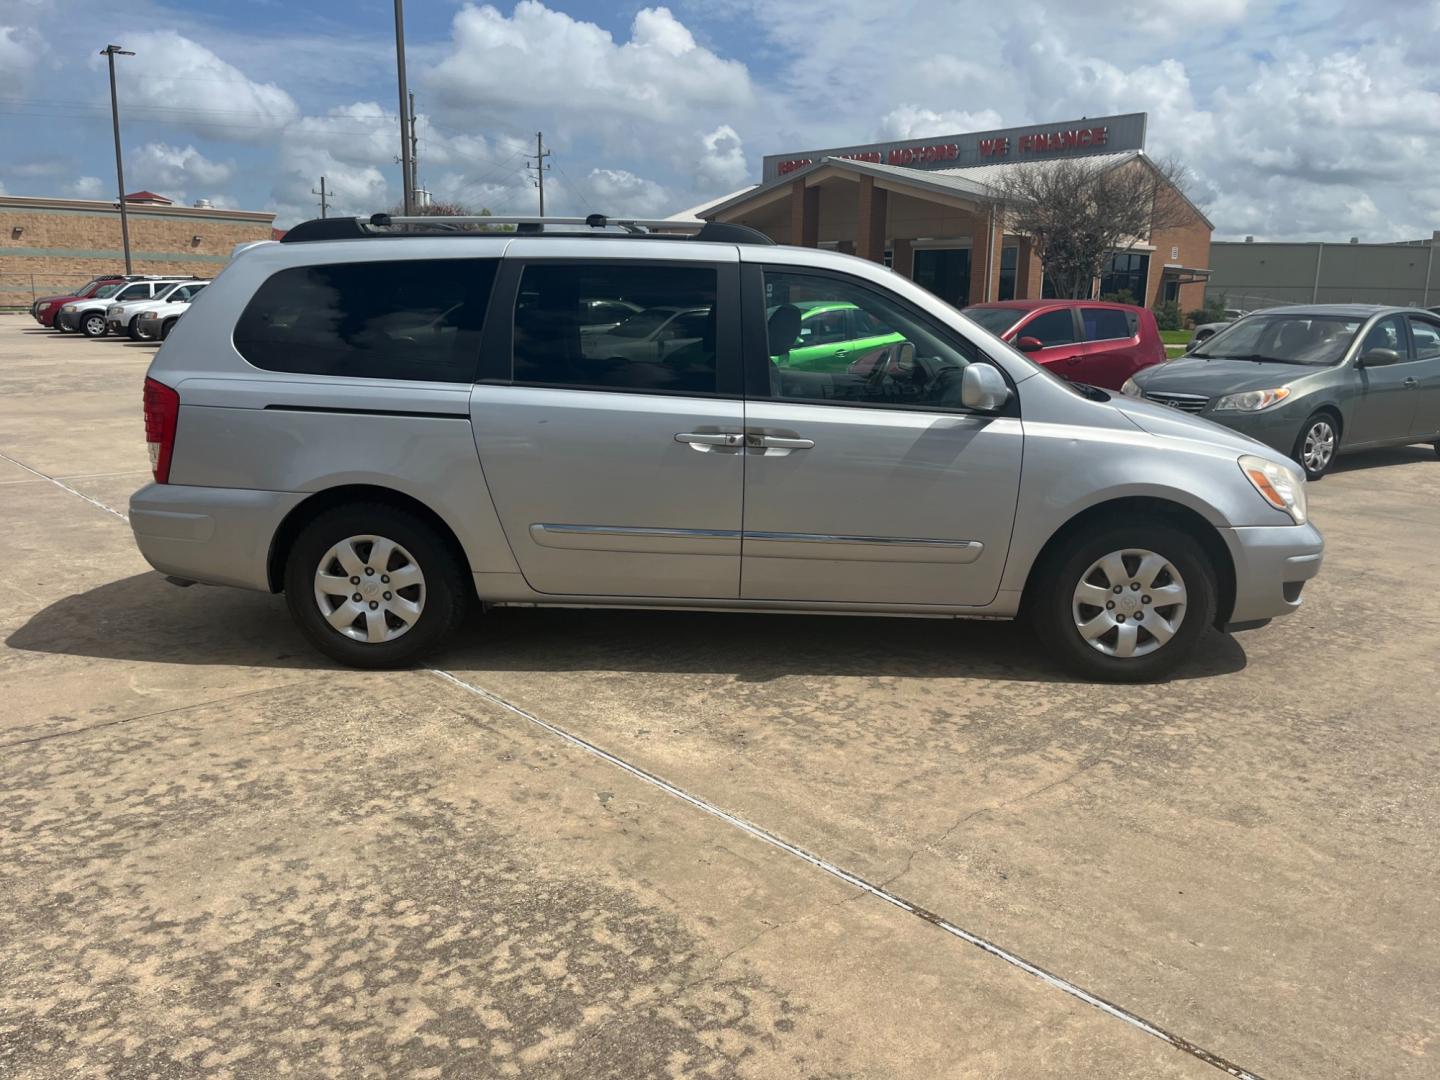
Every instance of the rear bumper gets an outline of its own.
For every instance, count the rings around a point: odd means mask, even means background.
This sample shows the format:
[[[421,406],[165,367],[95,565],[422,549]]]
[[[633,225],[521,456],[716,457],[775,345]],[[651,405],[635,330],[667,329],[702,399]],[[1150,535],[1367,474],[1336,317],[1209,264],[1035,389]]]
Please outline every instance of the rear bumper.
[[[303,493],[150,484],[135,493],[130,500],[130,523],[139,549],[149,564],[162,574],[199,582],[270,591],[268,568],[271,543],[284,517],[307,496]]]
[[[1319,572],[1323,557],[1323,538],[1313,524],[1299,526],[1240,527],[1221,530],[1235,565],[1236,586],[1234,607],[1229,620],[1231,624],[1256,622],[1292,613],[1300,608],[1302,586]]]

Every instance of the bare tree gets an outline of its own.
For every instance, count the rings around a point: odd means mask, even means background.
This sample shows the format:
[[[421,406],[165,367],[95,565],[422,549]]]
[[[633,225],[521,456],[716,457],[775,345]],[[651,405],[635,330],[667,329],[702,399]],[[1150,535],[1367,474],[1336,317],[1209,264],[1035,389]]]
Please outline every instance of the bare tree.
[[[414,216],[441,216],[445,217],[478,216],[489,217],[492,213],[489,208],[474,210],[459,202],[434,201],[424,205],[419,205],[414,208]],[[513,226],[490,226],[474,224],[459,226],[462,231],[503,232],[514,231]],[[403,207],[395,206],[386,211],[391,217],[404,215]]]
[[[1030,237],[1058,296],[1089,299],[1095,281],[1113,252],[1124,251],[1148,239],[1155,230],[1180,226],[1194,220],[1195,212],[1183,195],[1184,168],[1175,161],[1158,162],[1142,156],[1115,164],[1081,157],[1022,164],[1008,171],[995,186],[1005,198],[1007,229]]]

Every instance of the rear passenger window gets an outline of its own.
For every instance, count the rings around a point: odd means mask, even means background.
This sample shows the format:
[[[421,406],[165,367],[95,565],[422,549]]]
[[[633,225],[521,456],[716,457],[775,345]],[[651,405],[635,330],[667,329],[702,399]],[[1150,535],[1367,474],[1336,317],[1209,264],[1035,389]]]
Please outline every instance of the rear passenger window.
[[[515,312],[513,383],[565,388],[693,393],[713,393],[717,391],[716,330],[717,271],[711,268],[629,265],[621,263],[582,264],[550,263],[527,266],[523,273]],[[616,302],[629,315],[614,325],[593,323],[596,300]]]
[[[1133,335],[1134,331],[1126,312],[1122,310],[1099,308],[1081,308],[1081,315],[1086,341],[1095,341],[1127,338]]]
[[[1046,347],[1073,343],[1075,338],[1072,314],[1068,308],[1042,313],[1020,329],[1018,336],[1027,336],[1037,338]]]
[[[453,259],[364,262],[297,267],[276,273],[263,283],[235,324],[234,346],[249,363],[266,370],[344,377],[468,383],[474,380],[485,311],[499,260]]]
[[[1431,359],[1440,358],[1440,326],[1427,320],[1411,317],[1409,321],[1417,359]]]

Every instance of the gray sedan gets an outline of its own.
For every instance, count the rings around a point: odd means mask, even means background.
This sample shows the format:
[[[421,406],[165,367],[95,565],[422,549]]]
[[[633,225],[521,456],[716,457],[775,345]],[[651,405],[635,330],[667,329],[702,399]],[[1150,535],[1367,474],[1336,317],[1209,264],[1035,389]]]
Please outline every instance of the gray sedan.
[[[1426,442],[1440,447],[1440,316],[1424,310],[1367,305],[1326,304],[1277,308],[1250,314],[1173,361],[1141,371],[1122,388],[1122,394],[1146,398],[1230,427],[1293,457],[1312,481],[1323,476],[1339,453],[1375,447]]]

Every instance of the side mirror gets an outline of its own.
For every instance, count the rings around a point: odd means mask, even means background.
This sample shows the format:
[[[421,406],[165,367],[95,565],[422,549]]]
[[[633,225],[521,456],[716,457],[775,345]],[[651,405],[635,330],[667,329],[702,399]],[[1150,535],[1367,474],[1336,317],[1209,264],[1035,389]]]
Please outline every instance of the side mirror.
[[[965,407],[982,412],[994,412],[1002,408],[1010,398],[1010,390],[1000,372],[989,364],[976,362],[966,366],[963,371],[961,385],[961,401]]]
[[[1026,335],[1021,337],[1016,341],[1015,345],[1018,350],[1027,353],[1037,351],[1044,347],[1043,342],[1039,339],[1035,337]]]
[[[1396,350],[1385,348],[1374,348],[1361,355],[1358,366],[1362,368],[1388,366],[1400,362],[1401,356]]]

